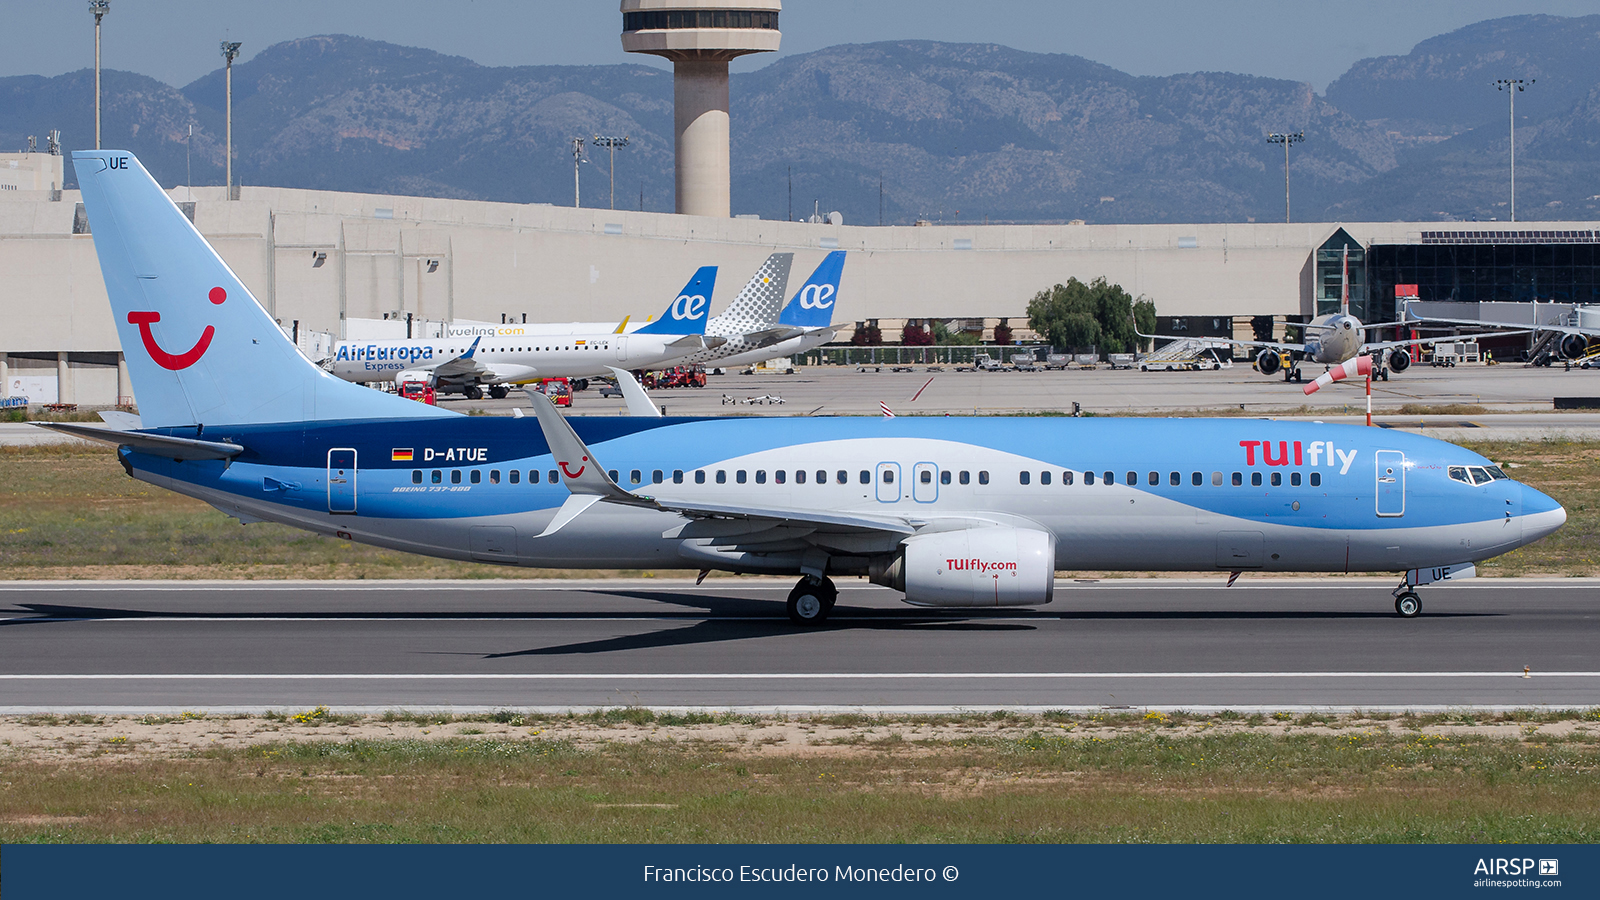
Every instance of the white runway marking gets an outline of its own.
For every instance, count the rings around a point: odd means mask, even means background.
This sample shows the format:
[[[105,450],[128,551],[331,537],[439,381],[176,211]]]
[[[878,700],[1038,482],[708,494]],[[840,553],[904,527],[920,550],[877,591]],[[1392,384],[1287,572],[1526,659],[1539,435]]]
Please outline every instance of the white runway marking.
[[[139,680],[185,681],[219,680],[289,681],[310,680],[539,681],[575,681],[594,680],[625,681],[724,680],[798,680],[983,679],[1025,680],[1030,679],[1072,680],[1113,679],[1331,679],[1524,678],[1523,671],[1462,671],[1454,672],[1114,672],[1092,673],[1058,672],[1007,672],[985,673],[955,672],[872,673],[495,673],[478,674],[462,673],[281,673],[147,674],[127,673],[105,674],[0,674],[0,681]],[[1600,672],[1555,671],[1530,674],[1529,678],[1600,678]]]

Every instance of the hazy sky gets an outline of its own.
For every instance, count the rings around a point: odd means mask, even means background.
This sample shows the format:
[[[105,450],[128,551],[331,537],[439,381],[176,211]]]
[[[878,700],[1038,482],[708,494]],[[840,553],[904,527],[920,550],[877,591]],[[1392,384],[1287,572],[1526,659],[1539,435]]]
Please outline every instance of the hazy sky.
[[[1202,70],[1222,70],[1310,82],[1320,91],[1359,58],[1404,53],[1420,40],[1481,20],[1510,14],[1541,13],[1569,16],[1600,14],[1600,0],[1353,0],[1093,0],[788,0],[781,15],[783,54],[810,52],[833,44],[899,39],[988,42],[1030,51],[1075,53],[1133,74],[1160,75]],[[103,30],[103,66],[143,73],[179,87],[221,66],[218,45],[224,37],[242,42],[245,59],[275,42],[317,34],[346,33],[468,57],[484,65],[664,63],[620,51],[620,9],[614,0],[113,0]],[[12,0],[6,4],[0,42],[0,75],[55,75],[93,65],[93,27],[86,0]],[[760,67],[776,57],[762,54],[736,62],[735,71]]]

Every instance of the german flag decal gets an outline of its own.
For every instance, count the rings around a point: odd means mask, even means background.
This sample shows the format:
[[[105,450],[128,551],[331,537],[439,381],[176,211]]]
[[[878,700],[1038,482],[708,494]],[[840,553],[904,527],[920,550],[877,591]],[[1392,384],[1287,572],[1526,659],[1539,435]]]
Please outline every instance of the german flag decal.
[[[413,460],[413,450],[410,448],[396,448],[392,450],[391,461],[410,462]]]

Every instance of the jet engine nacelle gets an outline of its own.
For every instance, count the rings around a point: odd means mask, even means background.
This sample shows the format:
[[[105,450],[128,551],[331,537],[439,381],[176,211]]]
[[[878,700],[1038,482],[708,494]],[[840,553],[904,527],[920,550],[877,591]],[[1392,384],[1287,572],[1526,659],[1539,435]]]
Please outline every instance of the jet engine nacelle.
[[[1282,368],[1282,361],[1279,352],[1269,348],[1260,350],[1256,358],[1256,368],[1264,375],[1270,376],[1276,374]]]
[[[871,580],[906,592],[905,601],[918,606],[953,607],[1027,606],[1049,603],[1053,597],[1055,542],[1053,534],[1037,530],[997,526],[912,536],[902,543],[900,552],[885,564],[872,566]]]
[[[1402,373],[1408,369],[1412,360],[1406,348],[1397,347],[1389,351],[1386,362],[1387,368],[1395,373]]]
[[[1569,360],[1578,359],[1584,355],[1588,347],[1588,337],[1581,334],[1568,334],[1561,339],[1559,349],[1563,358]]]

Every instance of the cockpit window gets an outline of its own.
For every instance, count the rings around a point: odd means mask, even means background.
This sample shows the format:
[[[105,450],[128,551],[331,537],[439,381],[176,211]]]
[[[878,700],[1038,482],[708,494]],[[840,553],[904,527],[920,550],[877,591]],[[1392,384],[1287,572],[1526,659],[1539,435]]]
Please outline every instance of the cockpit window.
[[[1486,484],[1494,480],[1483,467],[1475,467],[1469,467],[1468,471],[1472,478],[1472,483],[1476,485]]]
[[[1448,469],[1448,477],[1459,482],[1470,484],[1471,482],[1465,466],[1450,466]]]
[[[1501,468],[1497,466],[1490,466],[1485,468],[1494,480],[1509,480],[1509,476],[1503,472]]]

